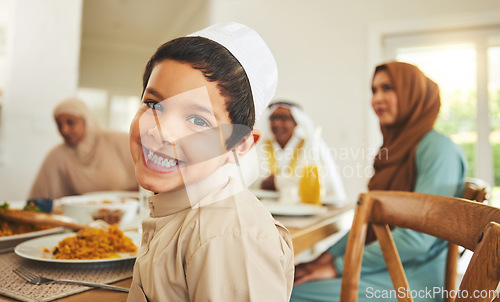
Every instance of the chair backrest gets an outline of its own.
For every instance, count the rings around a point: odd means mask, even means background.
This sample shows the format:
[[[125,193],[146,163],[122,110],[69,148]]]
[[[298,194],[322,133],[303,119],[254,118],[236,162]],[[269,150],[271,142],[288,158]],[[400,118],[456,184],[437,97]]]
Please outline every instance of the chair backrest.
[[[467,178],[465,184],[465,189],[464,193],[463,198],[474,201],[485,203],[489,201],[490,195],[491,186],[486,181],[476,178]]]
[[[463,198],[469,200],[487,204],[490,196],[490,191],[491,187],[486,181],[476,178],[467,178],[465,184],[465,188]],[[458,246],[453,243],[449,243],[448,248],[446,263],[445,278],[445,284],[444,288],[449,292],[456,289],[457,269],[457,263],[459,256]],[[447,302],[452,302],[454,299],[451,297],[446,297],[445,300]]]
[[[410,289],[388,225],[406,228],[431,235],[464,247],[475,252],[459,288],[460,292],[472,293],[476,290],[494,290],[497,286],[500,279],[500,209],[479,203],[462,199],[410,192],[386,191],[372,191],[360,195],[346,248],[342,281],[341,296],[341,301],[346,302],[357,301],[362,258],[367,230],[370,223],[374,230],[381,247],[384,258],[395,289],[406,288],[407,293]],[[398,296],[398,301],[413,301],[411,297]],[[475,298],[474,301],[491,301],[491,296],[488,298]],[[456,301],[471,301],[463,297],[457,297]]]

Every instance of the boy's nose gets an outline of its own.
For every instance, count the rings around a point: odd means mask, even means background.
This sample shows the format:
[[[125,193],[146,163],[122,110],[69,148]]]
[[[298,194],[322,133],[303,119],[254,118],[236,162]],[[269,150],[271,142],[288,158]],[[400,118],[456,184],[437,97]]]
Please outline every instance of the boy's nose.
[[[175,142],[176,138],[174,134],[173,135],[172,130],[167,130],[169,129],[173,129],[167,126],[169,125],[164,125],[162,122],[162,124],[154,126],[154,127],[148,130],[148,135],[152,136],[155,140],[157,142],[161,144],[165,143],[166,142],[172,144]]]
[[[150,135],[154,138],[156,142],[161,143],[159,144],[168,143],[173,144],[175,141],[174,135],[169,131],[167,131],[162,128],[158,128],[158,126],[156,126],[148,130],[148,135]]]
[[[163,141],[162,137],[157,126],[154,127],[148,130],[148,135],[153,136],[156,142],[160,143],[164,142]]]

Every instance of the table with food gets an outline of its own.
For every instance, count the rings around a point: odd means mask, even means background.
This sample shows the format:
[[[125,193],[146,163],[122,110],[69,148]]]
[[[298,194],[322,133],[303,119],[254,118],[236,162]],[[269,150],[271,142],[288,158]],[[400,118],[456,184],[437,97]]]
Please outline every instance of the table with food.
[[[11,201],[0,203],[0,295],[19,301],[49,301],[58,300],[64,297],[78,297],[80,293],[96,287],[101,287],[95,292],[114,292],[124,301],[129,286],[109,286],[110,283],[130,279],[141,238],[140,230],[141,208],[137,193],[107,193],[64,197],[56,201],[49,200]]]
[[[63,197],[58,200],[10,201],[0,204],[0,297],[14,301],[87,301],[92,300],[125,301],[130,284],[137,251],[141,241],[141,220],[147,214],[147,206],[142,208],[138,193],[109,192]],[[290,200],[290,195],[277,191],[254,190],[253,192],[276,219],[285,225],[291,233],[296,255],[314,246],[318,242],[334,234],[339,234],[346,230],[352,216],[353,204],[338,206],[325,205],[320,202],[310,203],[302,202],[298,195]],[[54,280],[66,280],[63,282],[47,281],[43,278]],[[73,281],[87,282],[84,286]],[[104,286],[107,288],[97,289],[92,288]]]

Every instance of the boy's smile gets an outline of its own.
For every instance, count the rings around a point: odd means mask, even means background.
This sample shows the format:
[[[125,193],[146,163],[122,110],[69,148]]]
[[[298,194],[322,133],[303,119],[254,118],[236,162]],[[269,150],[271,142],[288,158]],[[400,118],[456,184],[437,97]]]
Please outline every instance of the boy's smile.
[[[150,169],[158,172],[167,173],[177,170],[180,165],[185,165],[185,162],[179,160],[169,156],[160,152],[156,152],[147,148],[143,146],[144,164]]]
[[[153,69],[142,99],[142,104],[131,124],[130,133],[130,146],[136,170],[136,177],[141,186],[154,192],[165,192],[175,190],[205,178],[227,162],[229,154],[225,149],[224,145],[227,133],[223,133],[221,125],[231,123],[225,104],[225,98],[221,95],[216,82],[208,82],[202,72],[193,68],[189,64],[167,59],[157,64]]]

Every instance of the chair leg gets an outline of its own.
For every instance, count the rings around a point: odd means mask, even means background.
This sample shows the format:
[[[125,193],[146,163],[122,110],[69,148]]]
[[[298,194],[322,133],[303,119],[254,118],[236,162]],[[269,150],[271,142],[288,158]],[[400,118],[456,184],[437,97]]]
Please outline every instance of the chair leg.
[[[352,226],[349,235],[345,253],[353,256],[346,258],[342,279],[340,302],[350,302],[358,300],[358,291],[361,268],[361,261],[358,260],[362,258],[368,225],[369,214],[371,213],[372,199],[366,194],[361,194],[360,198],[356,207]]]
[[[450,292],[456,289],[457,268],[458,254],[458,246],[452,243],[448,243],[448,248],[446,264],[445,279],[445,291]],[[453,302],[454,299],[450,297],[446,297],[445,302]]]

